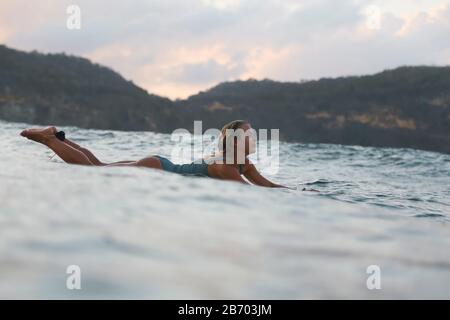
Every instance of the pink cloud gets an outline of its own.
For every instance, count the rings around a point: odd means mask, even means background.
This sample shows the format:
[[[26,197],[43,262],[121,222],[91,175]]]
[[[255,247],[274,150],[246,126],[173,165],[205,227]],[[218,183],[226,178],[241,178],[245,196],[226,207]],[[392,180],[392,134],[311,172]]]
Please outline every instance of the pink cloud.
[[[377,72],[384,69],[406,64],[449,63],[450,44],[448,39],[450,15],[449,6],[442,6],[442,0],[421,1],[403,0],[388,3],[376,0],[367,1],[303,0],[300,6],[298,0],[266,1],[210,0],[206,1],[182,0],[164,0],[119,2],[78,0],[82,13],[83,24],[81,32],[70,32],[65,29],[66,7],[73,1],[65,0],[40,1],[35,10],[24,10],[31,2],[23,0],[3,0],[0,4],[0,41],[18,49],[65,52],[81,55],[117,70],[125,77],[151,92],[175,98],[188,96],[223,81],[252,78],[269,78],[284,81]],[[362,13],[369,4],[380,5],[379,28],[368,28],[367,17]]]

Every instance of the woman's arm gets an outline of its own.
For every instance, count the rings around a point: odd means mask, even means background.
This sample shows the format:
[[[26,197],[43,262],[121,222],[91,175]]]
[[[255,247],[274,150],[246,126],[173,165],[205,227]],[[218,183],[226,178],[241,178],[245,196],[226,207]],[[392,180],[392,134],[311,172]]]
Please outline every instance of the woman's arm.
[[[247,166],[246,164],[246,169],[243,174],[249,181],[256,185],[273,188],[289,188],[287,187],[282,185],[276,184],[270,181],[261,175],[257,170],[255,166],[251,163],[250,162]]]
[[[241,176],[239,172],[236,168],[230,166],[224,165],[223,165],[220,171],[219,177],[221,178],[221,179],[234,181],[242,183],[248,185],[248,182],[244,180]]]

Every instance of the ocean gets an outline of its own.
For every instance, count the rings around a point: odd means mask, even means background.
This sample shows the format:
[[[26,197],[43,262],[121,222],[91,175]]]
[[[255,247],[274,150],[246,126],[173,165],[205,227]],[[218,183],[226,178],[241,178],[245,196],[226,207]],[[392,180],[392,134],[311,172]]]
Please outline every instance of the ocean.
[[[0,298],[81,299],[101,298],[124,299],[337,299],[450,298],[450,155],[415,150],[320,144],[280,143],[280,171],[266,174],[269,179],[297,190],[269,189],[207,178],[187,177],[152,169],[121,167],[90,167],[65,164],[46,147],[23,138],[18,134],[30,124],[0,122]],[[88,148],[103,161],[133,160],[154,154],[170,157],[173,146],[170,135],[150,132],[125,132],[61,127],[70,139]],[[80,289],[68,289],[69,266],[78,266]],[[373,275],[379,277],[376,288],[370,285]],[[314,188],[321,192],[303,192],[302,188]]]

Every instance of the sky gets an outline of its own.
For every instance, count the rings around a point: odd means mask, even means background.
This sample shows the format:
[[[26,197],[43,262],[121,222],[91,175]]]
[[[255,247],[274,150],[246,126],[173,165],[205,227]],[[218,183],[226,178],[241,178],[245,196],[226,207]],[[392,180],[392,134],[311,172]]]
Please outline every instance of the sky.
[[[267,78],[280,81],[295,81],[353,75],[370,74],[405,65],[450,65],[450,0],[133,0],[121,1],[91,0],[0,0],[0,43],[21,50],[71,54],[85,57],[112,68],[149,92],[174,99],[187,97],[225,81]],[[80,10],[80,29],[69,29],[66,22],[74,17],[66,9],[75,4]]]

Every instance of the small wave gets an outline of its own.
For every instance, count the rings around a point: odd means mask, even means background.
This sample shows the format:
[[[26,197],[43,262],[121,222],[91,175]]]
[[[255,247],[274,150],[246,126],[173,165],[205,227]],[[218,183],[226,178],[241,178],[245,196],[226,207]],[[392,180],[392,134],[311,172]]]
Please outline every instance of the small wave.
[[[405,199],[408,199],[406,200],[417,202],[424,201],[420,198],[416,197],[410,197]]]
[[[423,213],[419,214],[415,214],[414,217],[421,218],[435,218],[446,217],[442,214],[434,213]]]
[[[329,181],[325,179],[320,179],[316,180],[308,182],[301,183],[301,185],[325,185],[333,183],[333,181]]]

